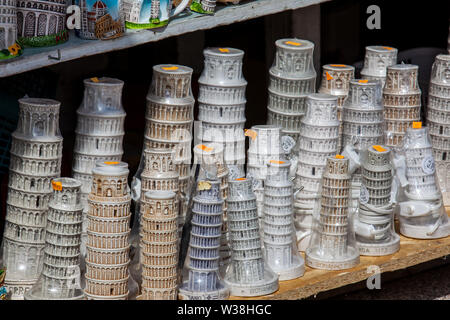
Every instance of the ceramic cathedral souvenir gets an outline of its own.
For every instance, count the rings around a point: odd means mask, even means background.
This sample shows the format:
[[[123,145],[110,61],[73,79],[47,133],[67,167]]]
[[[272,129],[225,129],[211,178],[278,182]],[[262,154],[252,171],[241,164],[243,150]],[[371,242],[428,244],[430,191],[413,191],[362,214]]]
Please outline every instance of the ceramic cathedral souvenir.
[[[12,139],[10,153],[10,164],[8,194],[6,205],[6,218],[3,236],[3,262],[7,270],[5,285],[8,291],[12,294],[11,299],[16,300],[22,300],[24,294],[37,280],[42,270],[44,261],[45,235],[48,207],[52,194],[52,187],[51,180],[60,177],[63,139],[59,129],[59,118],[60,102],[48,99],[24,98],[19,100],[19,118],[17,128],[12,134]]]
[[[300,189],[295,196],[294,208],[295,212],[295,221],[297,232],[297,238],[299,250],[304,251],[308,247],[311,233],[312,215],[316,200],[319,195],[319,186],[326,163],[328,157],[336,154],[339,134],[339,121],[337,117],[337,97],[332,95],[324,94],[310,94],[306,100],[306,115],[301,121],[301,127],[299,139],[297,143],[296,150],[298,157],[298,162],[295,180],[295,186]]]
[[[52,180],[53,193],[49,205],[47,216],[43,270],[39,279],[30,290],[25,293],[25,300],[80,300],[84,298],[84,294],[81,288],[80,280],[81,276],[80,267],[80,248],[83,217],[82,213],[83,209],[80,196],[81,186],[80,182],[71,178],[57,178]]]
[[[312,268],[330,270],[339,270],[352,268],[359,263],[359,252],[355,240],[355,235],[352,226],[352,222],[353,218],[349,209],[350,201],[350,176],[348,172],[348,159],[340,155],[327,158],[326,166],[323,173],[320,193],[322,198],[318,201],[317,212],[315,214],[313,226],[313,233],[310,244],[306,251],[306,264]]]
[[[315,92],[316,73],[313,63],[313,55],[314,45],[311,41],[296,39],[280,39],[275,42],[276,48],[275,58],[272,66],[269,71],[268,106],[268,114],[267,123],[281,127],[283,135],[290,135],[296,142],[299,135],[300,129],[300,121],[306,112],[305,101],[307,95]]]
[[[225,277],[225,283],[230,289],[230,294],[236,296],[258,296],[272,293],[278,289],[278,276],[268,266],[265,262],[261,245],[259,221],[257,211],[255,194],[253,194],[251,181],[245,178],[239,178],[229,182],[230,186],[228,202],[229,204],[229,224],[232,253],[232,261]]]
[[[19,41],[22,45],[29,47],[35,47],[52,46],[66,42],[69,36],[66,26],[66,10],[68,3],[66,0],[45,1],[27,0],[17,0],[17,33]]]
[[[429,131],[433,149],[433,154],[436,164],[436,168],[440,186],[443,196],[445,206],[450,205],[450,55],[443,55],[441,54],[436,57],[433,65],[428,95],[427,116],[427,124]]]
[[[367,46],[366,49],[364,62],[364,66],[360,73],[362,78],[365,79],[377,80],[381,82],[381,88],[383,88],[385,83],[387,72],[387,67],[397,64],[397,55],[398,51],[396,48],[385,46]]]
[[[23,52],[22,48],[17,41],[17,21],[16,0],[7,0],[0,2],[0,12],[2,12],[2,19],[0,19],[0,60],[10,59],[19,56]]]

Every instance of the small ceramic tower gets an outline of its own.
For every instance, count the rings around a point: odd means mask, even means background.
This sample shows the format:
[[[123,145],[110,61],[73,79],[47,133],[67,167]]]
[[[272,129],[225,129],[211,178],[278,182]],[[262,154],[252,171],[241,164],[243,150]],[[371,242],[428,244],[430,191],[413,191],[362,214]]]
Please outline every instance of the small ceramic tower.
[[[243,131],[246,119],[245,116],[245,109],[246,99],[245,94],[247,82],[244,78],[242,70],[243,63],[244,51],[232,48],[208,48],[204,50],[204,69],[199,79],[199,94],[198,98],[199,106],[199,111],[198,118],[201,122],[200,126],[199,139],[204,142],[214,142],[223,144],[225,161],[226,165],[238,165],[239,169],[243,172],[243,166],[245,162],[245,139]]]
[[[428,95],[427,116],[427,125],[429,129],[433,150],[433,155],[436,162],[436,168],[444,201],[444,205],[450,205],[450,54],[445,55],[441,54],[436,57],[433,65]]]
[[[190,10],[196,12],[206,14],[214,14],[215,9],[216,5],[216,0],[193,0],[190,6]]]
[[[321,85],[318,91],[320,93],[324,93],[334,95],[338,97],[337,104],[338,108],[337,109],[338,118],[340,122],[339,132],[338,151],[339,153],[341,151],[342,147],[343,119],[343,107],[344,101],[349,93],[350,87],[350,80],[354,79],[355,69],[353,66],[342,64],[327,64],[322,67],[322,78]]]
[[[263,237],[266,260],[270,268],[279,275],[279,280],[289,280],[297,278],[303,275],[304,271],[304,260],[299,254],[296,242],[293,214],[293,185],[289,178],[290,162],[284,161],[270,160],[268,166],[268,171],[264,187],[264,200]]]
[[[141,201],[141,224],[140,253],[142,268],[142,300],[177,300],[177,288],[178,241],[178,212],[177,195],[172,191],[150,191],[143,194]]]
[[[335,157],[329,157],[323,174],[321,190],[320,211],[313,226],[313,233],[310,245],[306,251],[306,264],[311,267],[316,269],[337,270],[352,268],[359,263],[359,253],[354,238],[354,231],[351,227],[352,220],[349,216],[350,184],[350,176],[348,172],[349,159],[337,154]]]
[[[316,73],[313,63],[313,59],[314,43],[308,40],[292,39],[280,39],[275,42],[276,48],[275,60],[269,72],[270,81],[268,91],[268,118],[267,123],[281,127],[283,134],[291,136],[296,142],[299,135],[300,129],[300,121],[306,112],[305,107],[305,99],[308,94],[316,92],[315,84],[316,80]]]
[[[390,147],[398,148],[401,144],[407,129],[411,127],[413,122],[420,121],[421,95],[421,91],[418,84],[418,66],[409,64],[399,64],[388,67],[387,72],[386,84],[383,89],[384,118],[386,125],[386,145]]]
[[[229,294],[229,290],[220,278],[219,269],[219,261],[220,257],[219,253],[222,223],[223,207],[223,200],[221,199],[220,180],[200,180],[197,185],[197,195],[193,198],[192,219],[192,225],[188,253],[188,258],[186,261],[188,272],[179,289],[179,299],[184,300],[224,300],[228,298]]]
[[[385,83],[387,71],[387,67],[397,64],[397,55],[398,51],[396,48],[385,46],[367,46],[365,56],[364,62],[364,66],[360,73],[363,79],[378,80],[381,82],[381,88],[383,88]]]
[[[122,160],[123,151],[124,123],[126,114],[122,106],[122,91],[124,82],[118,79],[108,78],[91,78],[83,80],[85,88],[83,100],[81,105],[77,112],[78,117],[77,122],[76,133],[73,157],[72,177],[82,182],[81,195],[84,209],[83,236],[82,252],[84,253],[85,249],[87,222],[86,214],[88,210],[87,198],[91,190],[92,180],[92,170],[95,166],[96,162],[100,160],[115,162]]]
[[[393,211],[394,207],[391,198],[391,191],[393,175],[393,168],[391,162],[391,152],[389,148],[379,145],[368,147],[362,158],[361,174],[362,178],[360,199],[359,200],[359,213],[355,228],[356,239],[359,249],[360,255],[375,256],[388,255],[394,253],[400,249],[400,237],[394,232],[393,217]]]
[[[436,177],[435,166],[431,142],[428,133],[428,128],[422,127],[420,121],[415,127],[407,129],[402,149],[405,155],[406,165],[406,175],[407,183],[403,190],[406,197],[405,201],[399,201],[400,209],[399,215],[400,225],[400,233],[408,237],[422,239],[440,238],[450,236],[450,223],[444,207],[441,194]]]
[[[57,178],[52,180],[53,194],[49,204],[49,209],[47,215],[43,271],[38,281],[30,290],[25,293],[25,300],[80,300],[84,298],[84,294],[81,289],[80,282],[81,273],[79,263],[82,225],[83,217],[82,213],[83,209],[81,202],[81,183],[75,179],[69,178]]]
[[[17,128],[12,134],[12,138],[10,154],[10,164],[6,218],[3,239],[3,262],[7,270],[5,285],[8,290],[12,294],[11,299],[23,299],[24,294],[37,280],[42,270],[45,244],[45,231],[48,206],[52,193],[51,180],[60,176],[63,139],[59,129],[59,118],[60,102],[48,99],[24,98],[19,100],[19,118]]]
[[[306,103],[307,107],[307,112],[305,116],[302,120],[302,125],[300,133],[300,138],[297,144],[298,163],[295,181],[296,187],[304,187],[295,195],[295,221],[296,225],[298,246],[300,251],[304,251],[308,246],[310,238],[313,211],[316,199],[319,194],[319,186],[327,158],[336,154],[339,134],[339,121],[337,117],[337,97],[326,94],[312,94],[307,97]]]
[[[0,54],[0,60],[8,59],[16,57],[20,55],[23,50],[17,42],[17,17],[16,0],[5,0],[0,3],[0,12],[2,12],[2,18],[0,21],[0,51],[3,51]]]
[[[121,164],[97,167],[92,170],[93,178],[92,189],[88,199],[89,208],[88,215],[88,231],[86,266],[86,285],[84,292],[89,300],[127,300],[129,293],[129,277],[128,266],[130,261],[129,256],[130,245],[128,239],[130,231],[130,210],[131,198],[128,186],[128,178],[129,170]]]

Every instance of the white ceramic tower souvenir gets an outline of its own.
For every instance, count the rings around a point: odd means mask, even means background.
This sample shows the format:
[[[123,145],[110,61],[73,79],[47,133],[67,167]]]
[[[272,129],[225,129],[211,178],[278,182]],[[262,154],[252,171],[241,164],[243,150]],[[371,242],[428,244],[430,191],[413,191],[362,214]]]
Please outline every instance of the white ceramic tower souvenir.
[[[81,250],[83,255],[85,254],[85,248],[87,224],[86,214],[88,209],[87,198],[91,190],[92,180],[92,169],[96,167],[96,162],[100,160],[113,163],[121,160],[123,153],[124,124],[126,114],[122,106],[122,91],[124,82],[118,79],[108,78],[92,78],[83,80],[85,88],[83,100],[77,112],[78,117],[77,122],[76,133],[73,157],[72,177],[82,182],[81,193],[84,215],[82,242]]]
[[[362,165],[361,168],[361,195],[359,201],[359,211],[357,219],[355,221],[355,235],[359,250],[360,255],[373,256],[379,256],[392,254],[399,250],[400,246],[400,237],[395,233],[394,226],[394,218],[393,213],[394,205],[391,199],[391,191],[393,175],[393,167],[391,163],[391,149],[380,145],[375,145],[367,148],[361,156]]]
[[[24,98],[19,100],[19,118],[17,128],[12,134],[12,138],[10,154],[10,164],[6,218],[3,239],[3,263],[7,270],[5,285],[8,291],[12,294],[11,299],[16,300],[22,300],[24,294],[37,280],[42,270],[44,260],[45,232],[48,206],[52,193],[51,180],[60,176],[63,139],[59,129],[59,118],[60,102],[48,99]]]
[[[336,154],[339,134],[339,121],[337,117],[337,97],[332,95],[324,94],[312,94],[307,97],[306,102],[307,112],[301,123],[301,129],[296,152],[298,156],[298,163],[295,181],[295,187],[302,188],[295,196],[294,207],[298,246],[300,251],[305,251],[309,244],[311,232],[312,216],[313,211],[316,200],[319,195],[319,186],[326,163],[328,157]]]
[[[397,174],[402,172],[406,174],[398,180],[405,181],[402,185],[404,193],[404,198],[399,200],[399,211],[400,233],[410,238],[429,239],[447,237],[450,233],[450,222],[444,207],[441,194],[436,176],[434,159],[433,155],[431,141],[428,132],[428,128],[417,125],[417,128],[408,128],[403,143],[402,152],[404,155],[406,171],[397,170]]]
[[[232,48],[208,48],[203,51],[204,57],[204,69],[199,79],[199,93],[198,97],[199,107],[199,111],[198,118],[201,122],[198,137],[202,143],[214,142],[223,144],[224,148],[224,158],[227,165],[237,165],[241,172],[244,172],[243,168],[245,161],[245,139],[244,135],[246,94],[245,94],[247,82],[244,78],[242,70],[244,51]]]
[[[418,66],[409,64],[397,64],[387,68],[387,77],[383,92],[384,117],[386,125],[386,145],[395,149],[401,146],[403,137],[407,129],[411,127],[413,122],[420,121],[421,97],[421,91],[418,82]]]
[[[179,291],[179,299],[184,300],[226,300],[229,296],[229,290],[225,285],[220,276],[219,269],[219,262],[220,256],[219,252],[221,235],[223,208],[223,201],[221,197],[220,184],[220,180],[200,180],[197,185],[197,193],[193,199],[192,218],[192,228],[190,234],[190,239],[188,253],[188,257],[185,262],[186,274],[186,278],[182,281]]]
[[[19,56],[22,52],[22,48],[17,42],[17,17],[16,0],[7,0],[0,2],[0,12],[2,12],[2,19],[0,19],[0,61],[13,58]]]
[[[305,107],[305,99],[308,94],[316,92],[315,81],[316,83],[316,73],[313,63],[313,57],[314,45],[311,41],[296,39],[280,39],[275,42],[276,48],[276,52],[274,62],[269,71],[268,106],[268,118],[267,123],[281,127],[283,135],[289,135],[297,141],[300,129],[300,121],[306,112]]]
[[[142,194],[140,210],[141,210],[141,220],[140,259],[142,266],[142,292],[140,300],[177,300],[177,280],[178,248],[178,211],[177,196],[175,192],[171,191],[150,191]]]
[[[381,87],[383,88],[385,83],[387,72],[387,67],[397,64],[397,55],[398,51],[396,48],[385,46],[367,46],[366,49],[364,62],[364,66],[360,73],[363,79],[378,80],[381,82]]]
[[[352,226],[352,217],[349,210],[350,200],[350,176],[348,172],[349,160],[341,155],[328,158],[321,183],[321,198],[315,214],[313,226],[313,233],[310,244],[306,251],[306,264],[312,268],[330,270],[339,270],[352,268],[359,263],[359,252],[355,240],[355,235]]]
[[[320,93],[324,93],[334,95],[338,97],[337,104],[337,112],[340,123],[339,131],[338,152],[340,152],[342,148],[343,117],[343,107],[344,101],[349,93],[350,87],[350,80],[354,79],[355,69],[353,66],[342,64],[327,64],[322,67],[322,78],[320,87],[318,91]]]
[[[384,125],[381,86],[378,80],[355,80],[350,81],[350,93],[344,104],[343,119],[343,134],[342,139],[344,148],[342,154],[350,158],[349,172],[352,176],[352,193],[353,207],[356,207],[359,199],[361,183],[360,162],[359,157],[361,153],[366,151],[369,146],[383,144],[384,140]]]
[[[83,207],[81,203],[81,182],[71,178],[57,178],[52,180],[53,194],[49,204],[49,209],[47,215],[43,270],[39,279],[30,290],[25,293],[25,300],[80,300],[84,298],[84,294],[81,288],[80,281],[81,274],[80,269],[80,250],[83,214],[82,215]]]
[[[291,162],[287,161],[270,160],[268,164],[268,170],[264,186],[263,236],[265,255],[267,263],[272,270],[279,275],[279,280],[289,280],[297,278],[303,275],[305,270],[304,261],[298,251],[295,232],[293,210],[293,184],[290,179],[289,175]]]
[[[229,182],[230,186],[229,191],[229,224],[232,253],[232,261],[225,277],[225,283],[230,289],[230,294],[236,296],[257,296],[266,295],[272,293],[278,289],[278,275],[273,272],[265,262],[261,245],[259,221],[256,204],[256,198],[252,190],[252,184],[251,180],[244,178],[239,178]]]
[[[85,294],[89,300],[127,300],[130,293],[128,268],[130,260],[129,255],[130,211],[131,197],[128,185],[128,178],[129,170],[125,167],[118,165],[108,165],[94,168],[92,172],[93,176],[92,188],[88,198],[89,210],[87,215],[88,221],[88,227],[87,231],[88,237],[86,247],[87,251],[86,260],[86,286],[84,290]]]
[[[443,195],[444,205],[450,205],[450,55],[445,55],[441,54],[436,57],[433,65],[428,95],[427,116],[427,124],[429,131],[433,148],[433,155],[436,162],[436,166],[440,187]]]

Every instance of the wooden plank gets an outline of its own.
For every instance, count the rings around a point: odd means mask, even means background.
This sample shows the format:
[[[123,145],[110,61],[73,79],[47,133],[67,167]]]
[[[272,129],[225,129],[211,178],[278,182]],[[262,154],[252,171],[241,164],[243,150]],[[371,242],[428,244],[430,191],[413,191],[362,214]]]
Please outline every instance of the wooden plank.
[[[253,299],[286,300],[302,299],[327,291],[363,281],[370,277],[373,273],[368,272],[368,267],[374,265],[380,268],[381,273],[399,270],[403,269],[450,255],[450,236],[442,239],[426,240],[420,240],[412,239],[401,236],[400,250],[396,254],[379,257],[371,257],[361,256],[359,265],[351,269],[338,271],[330,271],[314,269],[306,267],[304,276],[293,280],[280,282],[280,286],[278,291],[270,295],[250,298],[236,297],[230,297],[231,300],[249,300]],[[449,215],[450,210],[446,211]]]
[[[27,48],[21,57],[0,63],[0,77],[4,77],[51,65],[84,57],[127,48],[199,30],[204,30],[247,20],[288,10],[297,9],[331,0],[259,0],[257,1],[246,1],[236,6],[221,6],[217,7],[215,15],[203,15],[186,11],[173,19],[167,27],[161,30],[128,30],[124,36],[116,39],[104,41],[98,40],[85,40],[77,38],[71,30],[69,41],[58,46],[43,48]]]

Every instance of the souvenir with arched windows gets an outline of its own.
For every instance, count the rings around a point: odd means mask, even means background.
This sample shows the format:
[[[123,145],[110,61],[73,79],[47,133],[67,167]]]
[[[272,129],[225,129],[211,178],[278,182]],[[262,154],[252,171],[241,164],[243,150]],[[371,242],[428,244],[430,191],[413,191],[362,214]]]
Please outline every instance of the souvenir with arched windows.
[[[396,48],[385,46],[367,46],[366,49],[364,62],[364,66],[360,73],[363,79],[377,80],[381,82],[381,88],[383,88],[385,83],[387,71],[387,67],[397,64],[397,55],[398,51]]]

